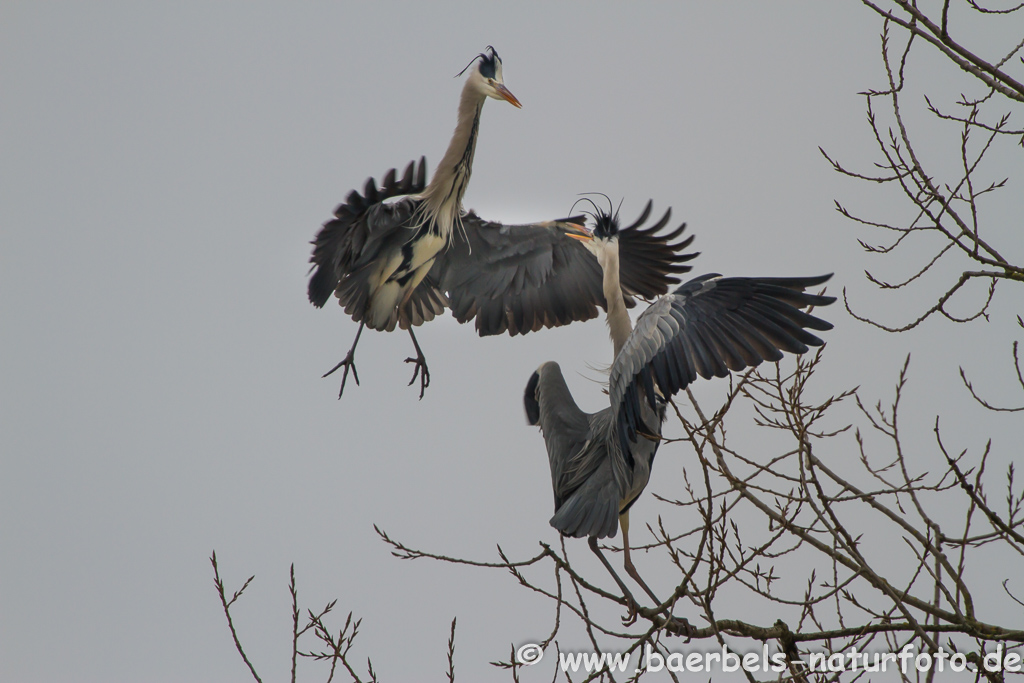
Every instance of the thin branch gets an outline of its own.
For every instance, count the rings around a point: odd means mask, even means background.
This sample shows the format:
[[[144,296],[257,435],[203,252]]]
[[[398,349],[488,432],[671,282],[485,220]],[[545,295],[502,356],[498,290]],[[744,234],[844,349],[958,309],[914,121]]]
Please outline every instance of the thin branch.
[[[239,640],[230,612],[230,606],[239,598],[254,579],[254,575],[249,577],[240,589],[234,593],[231,599],[227,601],[223,583],[220,577],[215,551],[213,551],[210,558],[214,571],[215,584],[235,647],[253,677],[258,683],[262,682],[246,654]]]

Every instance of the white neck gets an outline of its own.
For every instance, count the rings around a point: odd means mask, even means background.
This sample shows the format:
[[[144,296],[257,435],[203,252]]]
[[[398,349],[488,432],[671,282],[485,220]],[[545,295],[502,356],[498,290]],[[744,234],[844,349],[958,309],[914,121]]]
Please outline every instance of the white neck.
[[[596,254],[603,271],[603,291],[607,304],[607,311],[606,318],[614,348],[614,358],[618,355],[632,331],[632,326],[622,293],[619,276],[619,254],[617,237],[607,241],[602,241],[597,245]]]
[[[457,124],[449,145],[430,182],[420,196],[424,202],[423,209],[426,225],[434,224],[440,235],[449,240],[455,224],[463,213],[462,200],[469,182],[475,150],[480,113],[486,97],[475,84],[473,78],[468,78],[464,86],[459,103]]]

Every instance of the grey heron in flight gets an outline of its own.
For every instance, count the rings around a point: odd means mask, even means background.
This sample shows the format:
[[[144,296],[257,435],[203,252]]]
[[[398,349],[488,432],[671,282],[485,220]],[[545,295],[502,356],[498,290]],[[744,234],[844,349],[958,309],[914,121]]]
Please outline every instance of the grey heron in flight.
[[[378,186],[371,177],[362,192],[352,191],[316,236],[311,261],[314,271],[308,286],[309,301],[321,308],[334,293],[345,312],[360,324],[353,343],[345,358],[324,376],[344,367],[340,398],[351,370],[358,385],[354,353],[364,326],[390,332],[397,326],[409,331],[417,355],[404,361],[415,364],[411,385],[420,377],[420,399],[429,383],[429,371],[412,328],[432,319],[449,307],[459,323],[474,320],[478,335],[519,334],[595,318],[606,303],[600,266],[592,253],[576,240],[565,239],[568,233],[586,233],[584,217],[513,226],[489,221],[463,209],[462,201],[470,176],[482,108],[487,97],[520,103],[503,84],[501,59],[491,46],[476,59],[462,90],[457,125],[447,150],[427,185],[425,160],[409,164],[400,180],[392,168]],[[692,238],[673,243],[684,227],[658,234],[671,217],[669,211],[653,226],[641,230],[638,223],[622,230],[620,239],[621,291],[615,298],[635,306],[634,297],[654,298],[680,280],[672,276],[691,270],[684,263],[698,254],[681,254]]]
[[[634,329],[620,293],[621,237],[616,216],[597,210],[594,232],[578,237],[594,253],[604,272],[603,284],[607,302],[607,320],[615,351],[608,384],[610,406],[594,414],[584,413],[573,400],[557,362],[546,362],[530,377],[524,398],[528,422],[541,428],[548,453],[556,511],[549,523],[566,537],[589,537],[589,544],[615,580],[630,605],[629,624],[636,618],[636,602],[599,549],[597,539],[615,536],[621,526],[625,569],[658,605],[659,600],[641,578],[631,561],[628,534],[630,509],[650,480],[653,459],[659,447],[667,400],[698,378],[724,377],[733,372],[783,358],[782,350],[799,355],[824,342],[809,331],[831,330],[832,324],[799,309],[832,304],[834,297],[810,294],[803,291],[826,282],[832,275],[785,278],[722,277],[713,273],[692,279],[656,301],[639,316]]]

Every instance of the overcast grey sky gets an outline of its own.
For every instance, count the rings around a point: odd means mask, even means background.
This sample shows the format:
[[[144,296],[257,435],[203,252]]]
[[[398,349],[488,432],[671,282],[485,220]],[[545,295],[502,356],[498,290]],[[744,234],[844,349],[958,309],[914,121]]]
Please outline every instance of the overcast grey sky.
[[[857,251],[855,228],[834,211],[833,202],[907,217],[898,197],[833,174],[817,148],[866,170],[875,150],[858,91],[884,84],[878,53],[880,21],[857,2],[805,3],[487,3],[7,2],[0,7],[0,393],[0,679],[40,681],[242,681],[248,676],[232,645],[212,584],[208,555],[216,548],[229,588],[257,574],[237,608],[237,626],[264,680],[283,680],[289,665],[290,625],[287,572],[294,561],[303,605],[315,608],[337,596],[339,612],[364,617],[358,660],[370,654],[383,681],[441,679],[449,624],[458,616],[456,664],[460,681],[501,678],[486,662],[507,657],[510,645],[549,633],[551,605],[520,589],[507,574],[394,559],[372,530],[375,523],[411,546],[492,561],[498,543],[515,558],[533,555],[539,540],[552,543],[550,482],[542,439],[523,419],[521,392],[532,370],[547,359],[560,362],[583,409],[603,407],[594,367],[611,361],[603,320],[517,338],[481,338],[446,316],[418,332],[433,375],[425,399],[408,387],[408,336],[366,332],[357,355],[361,381],[337,401],[338,380],[319,376],[341,359],[357,328],[336,306],[315,310],[305,298],[309,241],[349,190],[425,154],[432,169],[450,139],[461,81],[452,77],[489,43],[497,48],[522,111],[493,100],[486,103],[467,204],[485,217],[510,222],[565,216],[579,192],[606,192],[630,220],[650,197],[696,234],[697,271],[744,275],[836,275],[830,287],[894,324],[915,315],[922,300],[882,298],[862,277],[867,266],[889,273]],[[920,404],[908,422],[927,431],[961,363],[1004,404],[1016,401],[1007,372],[1012,325],[963,330],[939,320],[900,338],[866,328],[835,305],[823,379],[837,390],[860,383],[870,396],[886,396],[909,350]],[[653,483],[632,512],[636,537],[659,510],[651,491],[673,496],[689,451],[660,453]],[[994,230],[1020,228],[1003,199],[995,202]],[[1020,155],[1006,160],[1009,194],[1020,197]],[[995,302],[996,319],[1009,319],[1015,305],[1008,288]],[[642,556],[636,562],[650,583],[669,570]],[[956,447],[977,447],[982,435],[961,432]],[[1020,444],[1020,427],[993,438]]]

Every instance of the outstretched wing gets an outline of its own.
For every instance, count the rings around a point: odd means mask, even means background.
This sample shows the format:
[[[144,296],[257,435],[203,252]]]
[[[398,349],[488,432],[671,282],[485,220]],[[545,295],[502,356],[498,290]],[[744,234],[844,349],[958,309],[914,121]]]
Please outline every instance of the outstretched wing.
[[[548,453],[554,495],[555,513],[550,523],[563,534],[576,537],[592,535],[596,537],[614,536],[617,530],[620,495],[620,486],[614,477],[601,426],[611,417],[608,408],[593,416],[579,409],[570,393],[557,362],[546,362],[531,376],[525,392],[524,401],[529,424],[540,426]]]
[[[685,223],[679,225],[676,229],[664,234],[658,234],[668,223],[671,217],[671,207],[667,208],[662,218],[647,228],[642,227],[650,215],[654,203],[650,199],[641,214],[632,225],[618,230],[619,268],[620,281],[628,306],[632,307],[631,295],[651,300],[666,293],[670,285],[678,283],[679,279],[671,275],[688,273],[693,267],[684,264],[698,256],[699,252],[681,254],[682,250],[688,247],[694,239],[694,235],[674,244],[670,242],[681,236],[686,227]]]
[[[585,217],[579,216],[558,221],[519,225],[508,225],[483,220],[472,212],[463,217],[464,231],[456,231],[451,247],[437,259],[429,277],[430,281],[448,295],[454,316],[462,323],[475,319],[477,332],[483,337],[508,332],[511,336],[591,319],[598,315],[598,307],[606,308],[602,287],[602,271],[595,257],[578,241],[565,237],[570,225],[583,225]],[[691,243],[692,237],[673,244],[685,226],[664,234],[658,234],[669,220],[670,211],[653,226],[642,227],[650,213],[650,201],[640,219],[619,233],[620,278],[624,296],[629,306],[635,305],[634,296],[651,298],[666,292],[678,279],[672,276],[691,270],[684,263],[698,255],[679,253]]]
[[[465,231],[456,230],[450,248],[437,258],[428,278],[447,294],[453,314],[461,324],[476,319],[476,328],[481,337],[508,331],[511,336],[597,317],[596,299],[588,284],[595,280],[600,283],[601,272],[596,260],[575,240],[567,238],[565,233],[570,224],[583,225],[583,217],[534,224],[510,225],[486,221],[469,212],[462,220]]]
[[[409,225],[419,201],[412,198],[386,203],[388,199],[422,192],[426,183],[426,160],[421,157],[418,166],[413,161],[407,166],[400,180],[393,168],[387,172],[378,189],[373,178],[367,179],[362,195],[355,189],[335,211],[335,218],[325,223],[313,242],[314,248],[310,261],[315,269],[308,286],[309,301],[318,307],[322,307],[339,286],[344,277],[372,261],[384,245],[396,239],[407,239],[408,235],[400,233]]]
[[[655,406],[655,384],[667,398],[684,388],[697,377],[724,377],[730,372],[781,359],[784,351],[799,355],[824,342],[806,329],[821,331],[832,329],[831,324],[799,309],[831,304],[836,298],[805,293],[804,289],[825,283],[832,275],[797,278],[722,278],[715,273],[693,279],[659,300],[640,316],[635,328],[612,365],[609,388],[619,441],[625,453],[628,441],[634,439],[641,420],[641,401],[646,399],[651,407]]]

